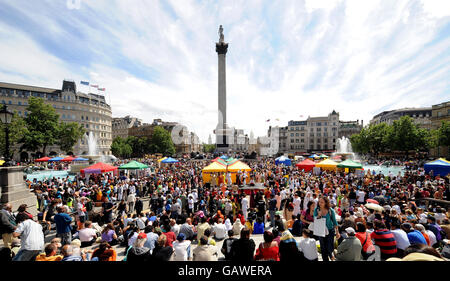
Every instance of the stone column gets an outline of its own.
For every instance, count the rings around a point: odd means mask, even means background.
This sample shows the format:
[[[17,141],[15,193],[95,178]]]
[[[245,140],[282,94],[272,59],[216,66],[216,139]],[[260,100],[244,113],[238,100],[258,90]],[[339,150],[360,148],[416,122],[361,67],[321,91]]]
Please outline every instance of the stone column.
[[[216,130],[216,140],[217,148],[220,148],[220,150],[227,150],[229,146],[229,136],[227,123],[226,104],[226,55],[228,47],[228,43],[221,42],[216,44],[216,51],[218,54],[218,117],[218,124]]]
[[[21,204],[25,204],[28,206],[27,211],[31,213],[35,217],[37,214],[37,198],[35,194],[26,186],[24,179],[24,175],[23,171],[25,167],[19,166],[15,166],[11,167],[0,167],[0,179],[1,197],[0,204],[10,203],[12,207],[14,213]]]

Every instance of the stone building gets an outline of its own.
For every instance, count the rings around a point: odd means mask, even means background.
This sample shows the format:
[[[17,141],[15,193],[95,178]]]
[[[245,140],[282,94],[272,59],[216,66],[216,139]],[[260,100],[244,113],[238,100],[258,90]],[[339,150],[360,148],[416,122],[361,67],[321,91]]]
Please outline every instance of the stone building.
[[[28,115],[27,109],[28,103],[28,99],[30,96],[42,98],[44,102],[51,105],[60,116],[60,120],[68,123],[73,122],[80,124],[84,127],[88,134],[93,134],[97,142],[97,152],[101,155],[111,155],[110,147],[112,142],[112,114],[110,105],[106,103],[105,96],[91,93],[84,93],[77,91],[76,83],[73,81],[64,80],[61,89],[47,88],[41,87],[0,82],[0,102],[8,106],[9,110],[16,111],[19,116],[24,117]],[[17,161],[22,161],[43,156],[41,152],[19,151],[19,146],[17,145],[13,147],[14,153],[13,158]],[[75,145],[72,151],[74,155],[86,155],[88,151],[87,137],[84,137]],[[66,153],[60,150],[58,146],[51,146],[47,148],[47,154],[51,156]]]
[[[388,125],[392,125],[394,121],[399,119],[404,116],[410,116],[414,121],[420,128],[429,129],[431,128],[431,124],[432,108],[430,107],[423,107],[421,108],[405,108],[393,110],[385,111],[378,114],[374,116],[370,123],[370,124],[374,124],[387,123]]]
[[[128,115],[128,116],[123,117],[119,118],[113,118],[112,123],[112,135],[113,141],[116,137],[127,138],[128,136],[128,129],[133,127],[137,127],[141,125],[142,124],[142,120],[135,117],[132,117]]]

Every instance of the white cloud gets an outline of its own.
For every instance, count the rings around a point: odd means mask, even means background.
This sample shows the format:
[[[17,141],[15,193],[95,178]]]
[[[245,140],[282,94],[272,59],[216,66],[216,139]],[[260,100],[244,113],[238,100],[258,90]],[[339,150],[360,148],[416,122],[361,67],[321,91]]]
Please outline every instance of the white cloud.
[[[107,94],[111,99],[114,116],[134,115],[149,123],[155,118],[181,122],[197,133],[205,143],[217,123],[217,55],[214,51],[219,23],[224,25],[225,39],[230,43],[227,58],[228,124],[259,135],[265,134],[268,126],[267,119],[281,118],[280,125],[286,125],[288,120],[328,114],[334,109],[346,120],[364,119],[366,123],[381,110],[406,106],[429,106],[447,97],[450,57],[450,40],[445,38],[435,45],[427,45],[450,20],[446,1],[417,0],[413,1],[301,1],[291,0],[271,2],[251,1],[119,1],[83,1],[80,10],[63,10],[48,0],[45,7],[20,0],[11,4],[22,10],[25,17],[33,18],[53,39],[70,41],[80,45],[67,44],[65,51],[81,46],[86,62],[67,61],[64,56],[39,42],[28,32],[0,20],[1,80],[52,87],[59,87],[63,78],[88,79],[107,88]]]

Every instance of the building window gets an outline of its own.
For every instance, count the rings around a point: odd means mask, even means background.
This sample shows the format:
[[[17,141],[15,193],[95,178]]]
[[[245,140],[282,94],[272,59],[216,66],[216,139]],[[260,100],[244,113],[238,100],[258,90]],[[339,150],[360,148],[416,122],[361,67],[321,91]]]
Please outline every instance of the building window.
[[[18,105],[22,105],[22,104],[19,100]]]
[[[13,103],[10,101],[8,101],[8,104],[11,105]]]

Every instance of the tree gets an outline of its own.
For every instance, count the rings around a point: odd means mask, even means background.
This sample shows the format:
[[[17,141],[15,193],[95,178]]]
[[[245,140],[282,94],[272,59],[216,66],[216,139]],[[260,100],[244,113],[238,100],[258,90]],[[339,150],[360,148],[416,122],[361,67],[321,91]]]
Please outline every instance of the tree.
[[[72,150],[74,145],[78,142],[78,140],[82,138],[85,133],[85,129],[84,128],[81,124],[75,123],[69,123],[61,122],[58,127],[58,139],[56,143],[59,146],[61,150],[66,152],[67,153]]]
[[[213,153],[215,150],[215,144],[203,144],[203,151],[206,153]]]
[[[120,137],[116,137],[113,141],[111,145],[111,148],[112,154],[118,156],[118,157],[127,158],[131,156],[133,152],[133,150],[130,144],[127,143],[127,139],[124,139]]]
[[[438,131],[437,135],[438,139],[438,145],[441,146],[450,146],[450,121],[442,121],[440,128],[436,131]]]
[[[22,137],[19,141],[22,145],[21,149],[32,151],[36,151],[41,148],[44,155],[46,154],[46,148],[51,145],[55,144],[58,138],[59,128],[58,130],[59,125],[58,120],[59,120],[59,116],[51,105],[45,104],[43,98],[30,97],[28,100],[28,105],[26,109],[29,113],[25,119],[26,127],[27,129]]]
[[[152,153],[161,153],[168,156],[174,155],[176,151],[172,140],[171,135],[168,131],[163,128],[157,125],[154,129],[151,141],[151,149]]]

